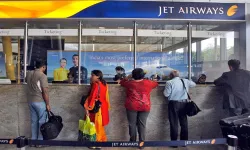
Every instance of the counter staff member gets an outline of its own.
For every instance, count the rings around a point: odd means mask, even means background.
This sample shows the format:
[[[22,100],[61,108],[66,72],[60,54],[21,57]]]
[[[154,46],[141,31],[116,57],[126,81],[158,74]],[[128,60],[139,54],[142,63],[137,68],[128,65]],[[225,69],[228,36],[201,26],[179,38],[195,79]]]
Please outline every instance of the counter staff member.
[[[167,97],[169,101],[168,110],[170,126],[170,133],[171,139],[172,141],[176,141],[178,137],[178,122],[180,122],[181,130],[180,136],[180,140],[188,140],[188,127],[187,116],[185,112],[185,108],[187,103],[188,96],[187,93],[179,76],[179,72],[175,70],[170,73],[170,79],[172,80],[167,81],[166,84],[164,92],[165,97]],[[194,82],[186,79],[181,79],[183,80],[187,90],[188,91],[190,87],[195,87],[196,85]]]
[[[26,82],[27,80],[27,86],[28,88],[27,93],[29,105],[31,116],[32,140],[43,140],[43,137],[40,131],[40,128],[42,124],[44,124],[47,118],[47,111],[50,111],[49,99],[48,88],[48,82],[47,77],[44,73],[46,69],[46,63],[43,61],[37,61],[36,64],[36,69],[27,73]],[[42,146],[38,146],[36,147],[40,147]]]
[[[240,61],[238,60],[233,59],[228,61],[229,71],[222,74],[222,76],[215,80],[214,83],[217,86],[223,86],[224,92],[223,103],[223,107],[224,109],[228,109],[229,111],[230,116],[235,116],[243,114],[249,111],[250,105],[250,92],[249,88],[250,84],[250,72],[246,70],[240,69]]]
[[[112,79],[115,81],[121,80],[126,77],[125,70],[123,67],[119,66],[118,65],[115,69],[116,73],[115,77]]]
[[[55,68],[53,75],[54,73],[54,81],[67,81],[68,77],[67,79],[67,76],[69,72],[70,71],[65,68],[67,64],[67,60],[65,58],[61,58],[63,59],[60,59],[60,68],[56,69]]]
[[[70,73],[72,74],[73,78],[74,78],[73,83],[78,83],[78,66],[79,56],[76,54],[75,53],[72,57],[73,62],[74,66],[70,68]],[[81,70],[80,74],[81,80],[80,78],[81,82],[82,83],[87,83],[87,78],[88,72],[86,68],[82,66],[81,65]]]

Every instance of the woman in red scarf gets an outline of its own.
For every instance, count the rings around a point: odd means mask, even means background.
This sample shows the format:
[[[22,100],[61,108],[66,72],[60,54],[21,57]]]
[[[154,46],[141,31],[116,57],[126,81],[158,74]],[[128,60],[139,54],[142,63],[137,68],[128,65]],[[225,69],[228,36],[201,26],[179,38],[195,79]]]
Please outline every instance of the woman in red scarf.
[[[108,90],[108,86],[106,82],[103,78],[103,75],[101,71],[99,70],[93,70],[91,74],[91,91],[89,96],[84,106],[86,111],[86,114],[89,115],[91,122],[93,122],[95,123],[97,139],[95,140],[98,142],[105,142],[108,140],[107,139],[104,126],[108,125],[109,121],[109,110],[110,106],[109,99]],[[101,107],[97,113],[90,113],[89,110],[91,110],[94,108],[96,99],[97,101],[98,99],[101,103]]]

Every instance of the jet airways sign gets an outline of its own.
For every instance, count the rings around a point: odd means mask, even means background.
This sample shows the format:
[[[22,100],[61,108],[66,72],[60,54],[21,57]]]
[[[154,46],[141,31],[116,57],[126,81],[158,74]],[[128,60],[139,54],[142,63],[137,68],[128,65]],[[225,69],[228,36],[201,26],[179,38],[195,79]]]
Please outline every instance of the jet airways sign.
[[[240,4],[232,4],[226,7],[223,5],[218,5],[204,6],[200,4],[200,6],[196,5],[186,6],[179,5],[181,6],[175,5],[177,6],[166,6],[168,5],[159,6],[158,11],[158,17],[165,16],[166,18],[168,14],[184,15],[188,17],[189,16],[196,16],[203,15],[205,19],[206,18],[205,15],[210,16],[215,16],[219,17],[220,16],[224,16],[229,18],[233,18],[234,15],[240,15],[241,12],[241,10],[239,10]],[[242,14],[241,13],[242,17],[244,17],[244,14]]]
[[[76,14],[71,16],[71,18],[120,18],[118,19],[125,18],[141,18],[162,19],[193,19],[219,20],[245,20],[245,3],[212,3],[190,2],[170,2],[148,1],[103,1],[85,9],[81,11]]]
[[[224,12],[225,12],[223,7],[180,7],[178,8],[177,9],[178,9],[178,13],[181,14],[203,14],[220,15],[224,14]],[[158,17],[164,14],[166,14],[173,13],[173,9],[176,9],[175,7],[161,6],[159,6],[159,12]],[[232,15],[236,13],[238,7],[236,6],[238,5],[234,5],[235,9],[232,9],[230,14],[232,14]]]

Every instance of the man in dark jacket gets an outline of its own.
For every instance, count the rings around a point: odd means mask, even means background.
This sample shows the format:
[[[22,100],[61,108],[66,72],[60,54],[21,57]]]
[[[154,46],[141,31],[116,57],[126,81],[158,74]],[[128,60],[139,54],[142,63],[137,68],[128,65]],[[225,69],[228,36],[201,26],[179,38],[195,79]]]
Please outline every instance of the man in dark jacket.
[[[74,54],[72,57],[72,59],[74,66],[70,68],[69,73],[70,71],[70,73],[73,77],[73,83],[78,83],[78,67],[79,69],[78,65],[79,57],[77,54]],[[80,79],[82,84],[83,83],[87,83],[87,79],[88,73],[87,69],[85,67],[81,66]]]
[[[230,71],[228,72],[223,73],[222,76],[215,80],[214,83],[217,86],[223,86],[224,88],[223,107],[225,109],[229,109],[230,116],[235,116],[243,114],[247,112],[248,112],[248,108],[250,108],[250,72],[246,70],[240,69],[240,61],[238,60],[230,60],[229,59],[228,64]]]

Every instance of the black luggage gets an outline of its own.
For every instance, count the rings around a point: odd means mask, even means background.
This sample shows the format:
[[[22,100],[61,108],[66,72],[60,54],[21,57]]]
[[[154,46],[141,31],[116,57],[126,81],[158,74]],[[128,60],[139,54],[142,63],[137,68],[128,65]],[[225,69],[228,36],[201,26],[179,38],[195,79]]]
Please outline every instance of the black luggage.
[[[237,130],[240,125],[246,124],[250,124],[250,113],[248,113],[238,116],[231,117],[227,118],[221,119],[219,123],[222,131],[223,137],[227,138],[227,135],[238,135]]]
[[[250,113],[247,113],[239,116],[231,117],[220,120],[220,126],[222,131],[223,137],[227,138],[227,135],[233,135],[237,136],[239,140],[239,144],[238,144],[240,149],[243,150],[249,150],[250,148]]]
[[[242,124],[244,125],[240,125],[238,129],[238,134],[239,144],[238,144],[241,149],[244,150],[249,150],[250,148],[250,124]]]
[[[52,112],[48,112],[49,119],[48,122],[44,123],[41,127],[40,130],[43,136],[44,141],[45,140],[49,140],[57,138],[57,137],[61,131],[63,127],[62,118],[59,116],[55,116]]]

